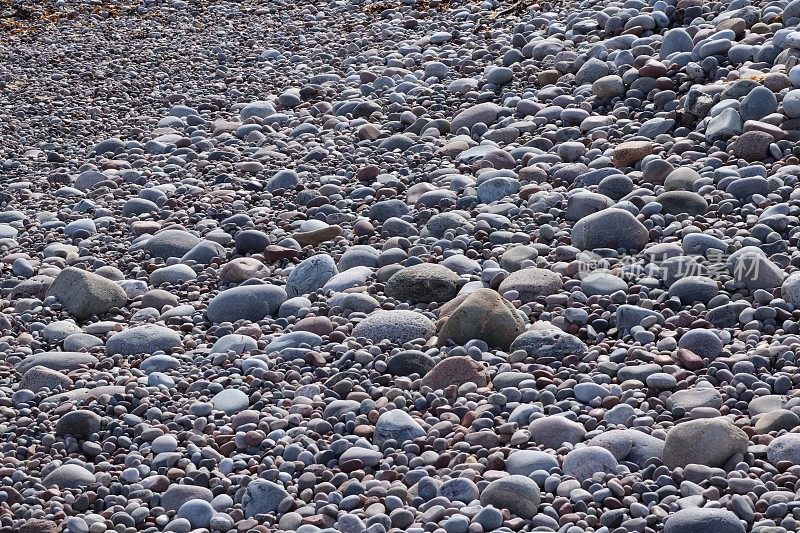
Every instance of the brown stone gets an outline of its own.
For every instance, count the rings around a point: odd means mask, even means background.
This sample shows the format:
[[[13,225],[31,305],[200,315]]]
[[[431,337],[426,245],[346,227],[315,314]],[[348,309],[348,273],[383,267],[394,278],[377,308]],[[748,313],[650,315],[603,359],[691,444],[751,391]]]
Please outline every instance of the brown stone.
[[[764,122],[752,120],[749,120],[744,123],[743,128],[744,132],[755,131],[761,131],[770,134],[776,141],[781,140],[785,137],[785,131],[781,128]]]
[[[145,234],[153,234],[161,229],[161,223],[154,221],[135,221],[130,225],[131,231],[134,235],[139,236]]]
[[[538,80],[541,85],[546,85],[555,84],[561,76],[561,74],[558,70],[554,69],[550,69],[542,71],[538,75]]]
[[[59,529],[58,525],[54,522],[42,519],[33,519],[27,521],[18,528],[19,533],[57,533]]]
[[[741,18],[735,17],[723,21],[718,24],[716,29],[718,32],[724,30],[729,29],[733,31],[735,35],[737,42],[745,33],[747,28],[745,20]]]
[[[704,363],[701,357],[688,349],[682,348],[678,348],[676,352],[676,358],[679,364],[690,370],[698,370],[704,367]]]
[[[328,335],[336,328],[329,318],[322,316],[316,316],[312,317],[303,318],[295,324],[293,331],[305,331],[314,333],[321,336]]]
[[[291,259],[299,255],[299,251],[292,248],[275,245],[268,245],[265,250],[264,253],[265,260],[270,261],[276,261],[284,259]]]
[[[615,166],[619,168],[632,167],[639,162],[645,157],[653,153],[653,144],[649,141],[629,141],[620,144],[614,149],[612,158]]]
[[[269,276],[270,272],[268,267],[262,262],[250,257],[240,257],[234,259],[222,266],[220,270],[219,279],[220,283],[240,283],[249,279],[263,279]]]
[[[343,231],[341,227],[337,225],[334,225],[307,232],[300,232],[292,234],[292,238],[296,240],[301,246],[316,246],[326,241],[332,240],[339,236],[343,235]]]
[[[452,356],[442,360],[429,372],[425,376],[421,381],[421,385],[429,387],[434,390],[444,389],[451,385],[461,386],[465,383],[474,383],[479,387],[483,387],[487,385],[489,381],[489,377],[488,372],[484,366],[468,356]]]
[[[438,342],[441,347],[447,340],[452,340],[458,344],[463,344],[474,339],[484,340],[491,347],[507,350],[515,338],[524,332],[524,324],[512,304],[494,290],[484,288],[459,296],[441,307],[440,312]]]
[[[639,76],[646,77],[659,78],[666,75],[668,71],[667,67],[661,62],[654,59],[649,59],[639,70]]]

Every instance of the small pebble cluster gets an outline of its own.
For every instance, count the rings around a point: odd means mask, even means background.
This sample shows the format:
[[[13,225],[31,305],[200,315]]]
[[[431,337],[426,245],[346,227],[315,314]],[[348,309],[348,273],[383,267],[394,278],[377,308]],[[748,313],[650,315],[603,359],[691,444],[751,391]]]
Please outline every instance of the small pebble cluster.
[[[800,28],[800,0],[319,0],[135,0],[131,3],[100,0],[8,1],[0,5],[0,493],[0,529],[19,533],[268,533],[513,533],[782,533],[800,530]]]

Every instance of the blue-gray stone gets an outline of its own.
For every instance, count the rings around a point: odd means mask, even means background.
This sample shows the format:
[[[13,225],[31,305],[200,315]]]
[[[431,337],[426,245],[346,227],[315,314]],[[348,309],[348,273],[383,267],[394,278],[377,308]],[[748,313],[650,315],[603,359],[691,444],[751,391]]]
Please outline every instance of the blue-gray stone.
[[[286,292],[288,297],[303,296],[311,293],[322,287],[332,278],[339,273],[336,265],[333,259],[327,254],[318,254],[305,259],[292,270],[288,277],[286,285]]]
[[[619,461],[631,462],[643,467],[648,460],[655,458],[660,459],[663,453],[664,441],[635,429],[616,430],[606,431],[590,440],[587,445],[605,448]],[[620,407],[627,404],[621,404],[616,407]]]
[[[752,120],[759,120],[766,116],[776,112],[778,105],[775,94],[769,89],[763,86],[758,86],[749,92],[741,101],[739,112],[743,121]]]
[[[212,399],[212,404],[215,409],[230,414],[234,414],[245,409],[249,406],[249,397],[243,392],[237,389],[226,389],[216,394]]]
[[[180,506],[175,518],[183,518],[187,519],[193,528],[208,528],[212,517],[215,513],[215,511],[209,502],[199,499],[194,499],[186,502]]]
[[[181,337],[178,333],[166,327],[153,324],[146,324],[124,330],[111,336],[106,344],[106,353],[110,355],[120,354],[125,356],[141,354],[151,354],[157,351],[169,352],[182,344]]]
[[[286,299],[286,293],[284,289],[277,286],[265,284],[266,285],[247,285],[231,288],[217,294],[208,304],[207,315],[210,320],[215,323],[226,322],[233,322],[244,319],[253,322],[257,322],[269,315],[274,315]]]
[[[527,477],[534,472],[538,470],[549,471],[553,468],[560,466],[557,460],[553,455],[537,450],[520,450],[511,453],[505,462],[505,468],[508,473],[514,475],[521,475]]]
[[[585,446],[587,447],[577,448],[569,452],[564,458],[562,469],[564,474],[572,476],[582,482],[590,478],[596,473],[600,472],[607,473],[611,473],[615,472],[618,463],[614,456],[607,449],[597,446]]]
[[[398,444],[427,435],[424,430],[409,414],[402,410],[398,409],[393,409],[380,415],[376,423],[373,438],[374,445],[381,446],[386,442],[390,440],[397,442]]]
[[[469,479],[460,477],[445,481],[438,489],[438,495],[445,497],[451,502],[456,501],[462,502],[466,504],[478,499],[479,495],[479,490],[475,483]]]

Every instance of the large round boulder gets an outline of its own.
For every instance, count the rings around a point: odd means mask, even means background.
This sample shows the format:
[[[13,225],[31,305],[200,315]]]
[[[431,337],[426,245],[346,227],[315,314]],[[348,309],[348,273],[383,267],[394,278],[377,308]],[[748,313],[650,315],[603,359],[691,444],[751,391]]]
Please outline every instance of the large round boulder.
[[[387,296],[401,300],[416,303],[447,302],[453,299],[458,292],[460,279],[458,275],[448,268],[437,264],[422,263],[405,268],[392,275],[386,283],[384,292]]]
[[[461,346],[474,338],[484,341],[491,347],[507,350],[511,344],[524,330],[524,323],[511,303],[495,291],[487,288],[482,288],[475,291],[458,296],[440,308],[438,342],[440,346],[450,340]]]
[[[485,506],[491,505],[500,509],[505,509],[522,518],[529,519],[536,515],[541,500],[539,488],[535,482],[529,478],[521,475],[512,475],[492,481],[480,494],[480,503]]]
[[[519,300],[525,303],[529,303],[542,296],[548,296],[556,293],[562,288],[563,283],[560,275],[552,271],[539,268],[526,268],[514,272],[501,282],[498,290],[502,295],[509,291],[516,291],[519,296]]]
[[[400,344],[419,338],[427,340],[435,334],[435,326],[433,322],[422,314],[406,310],[381,310],[371,314],[355,326],[352,333],[353,337],[364,337],[374,342],[378,342],[385,339]]]
[[[641,250],[648,243],[648,232],[644,225],[629,212],[618,208],[609,208],[587,216],[576,222],[572,229],[571,238],[573,246],[583,250],[591,250],[602,248],[633,250]]]
[[[705,418],[679,423],[668,431],[664,445],[663,462],[668,468],[684,467],[690,464],[695,464],[718,468],[723,466],[735,453],[746,454],[749,443],[749,439],[746,433],[724,418]]]

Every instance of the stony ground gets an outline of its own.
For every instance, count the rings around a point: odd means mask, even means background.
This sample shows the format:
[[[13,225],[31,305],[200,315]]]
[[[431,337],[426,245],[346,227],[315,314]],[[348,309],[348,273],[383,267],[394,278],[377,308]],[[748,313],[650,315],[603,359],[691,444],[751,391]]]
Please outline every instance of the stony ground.
[[[494,531],[724,533],[797,531],[800,526],[800,251],[800,0],[710,2],[699,0],[534,2],[449,0],[211,1],[1,0],[0,13],[0,529],[22,533],[199,532],[480,533]]]

